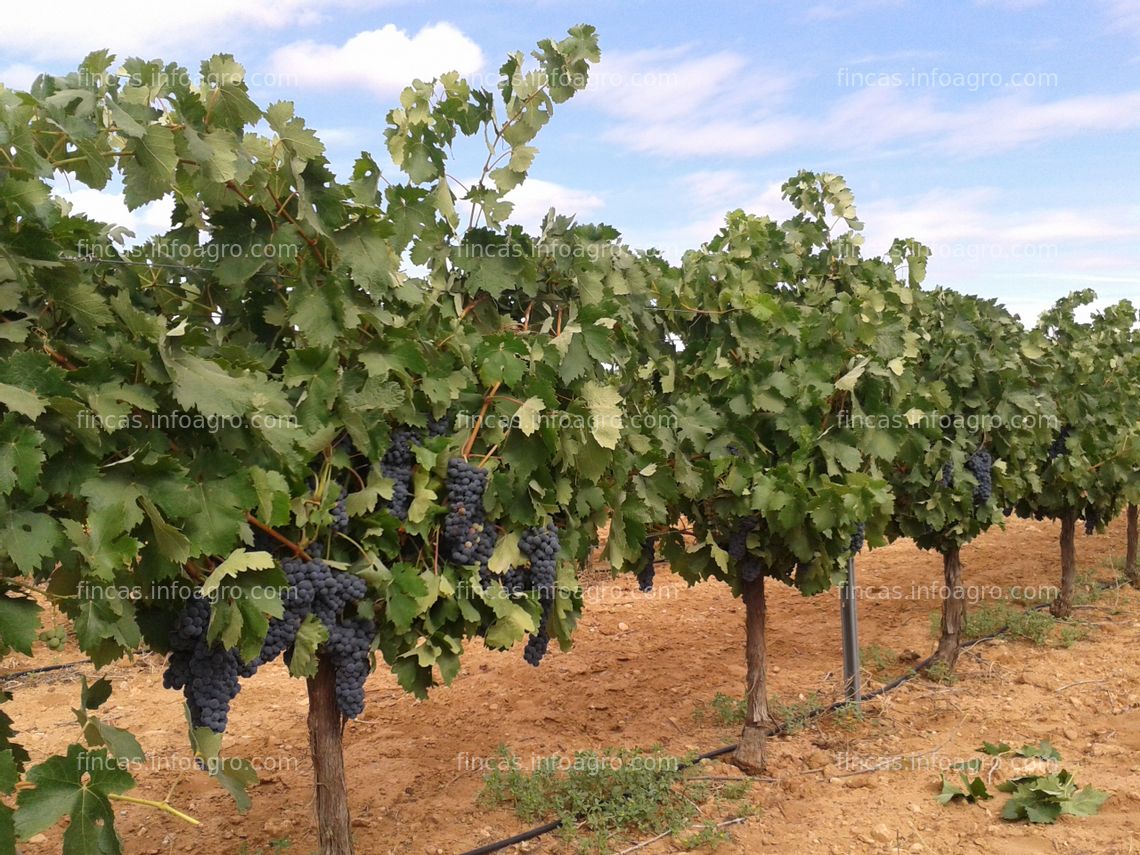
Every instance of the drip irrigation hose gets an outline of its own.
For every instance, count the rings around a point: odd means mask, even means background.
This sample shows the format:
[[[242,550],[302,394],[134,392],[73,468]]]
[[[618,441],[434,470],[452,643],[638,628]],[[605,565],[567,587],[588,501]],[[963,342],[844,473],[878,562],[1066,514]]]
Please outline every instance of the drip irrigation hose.
[[[490,855],[512,845],[525,842],[561,828],[564,822],[556,820],[508,838],[465,851],[459,855]],[[933,654],[890,682],[864,696],[863,701],[870,700],[892,691],[915,677],[934,660]],[[739,745],[732,744],[697,756],[692,760],[678,766],[678,771],[688,768],[704,760],[711,759],[734,752]],[[849,705],[847,700],[835,702],[828,706],[811,712],[804,717],[803,721],[810,721]],[[964,650],[1001,637],[1009,631],[1006,625],[993,634],[969,640],[960,646]],[[1119,589],[1124,586],[1124,581],[1102,583],[1101,590]],[[778,726],[770,735],[780,735],[789,726],[785,723]],[[1039,611],[1050,607],[1048,602],[1033,607],[1032,611]]]
[[[60,670],[68,669],[85,665],[90,663],[89,659],[68,663],[34,668],[15,672],[0,674],[0,681],[8,681],[21,678],[28,675],[44,673]]]

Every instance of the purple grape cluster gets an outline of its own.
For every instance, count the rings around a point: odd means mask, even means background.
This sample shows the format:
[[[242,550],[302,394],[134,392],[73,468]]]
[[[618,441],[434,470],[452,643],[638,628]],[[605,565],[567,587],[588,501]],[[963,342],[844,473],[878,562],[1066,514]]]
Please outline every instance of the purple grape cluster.
[[[1092,535],[1101,524],[1101,518],[1098,510],[1090,504],[1085,509],[1083,515],[1085,531],[1086,535]]]
[[[538,631],[531,635],[524,650],[524,661],[536,668],[545,656],[549,646],[547,623],[555,602],[558,553],[560,548],[559,530],[552,522],[541,528],[529,528],[520,539],[520,552],[529,559],[529,589],[538,593],[541,610]],[[507,574],[505,585],[510,590],[518,581],[510,578],[512,571]]]
[[[747,539],[751,532],[757,527],[758,521],[755,517],[748,517],[738,521],[729,538],[727,549],[730,559],[737,563],[741,562],[748,553]]]
[[[637,580],[640,591],[645,593],[652,592],[655,574],[655,567],[654,560],[655,556],[654,543],[653,539],[647,539],[643,545],[639,563],[641,568],[637,575]]]
[[[414,463],[413,445],[418,443],[420,439],[419,434],[412,429],[402,427],[393,431],[388,449],[380,460],[380,468],[383,475],[395,483],[393,495],[387,506],[390,513],[399,520],[406,520],[412,500],[412,471]]]
[[[486,565],[493,553],[497,537],[495,527],[486,519],[483,507],[483,498],[487,483],[487,471],[461,458],[452,458],[448,463],[445,486],[448,500],[448,511],[444,519],[443,538],[446,557],[453,563],[463,565]]]
[[[196,592],[180,613],[171,634],[171,653],[164,676],[164,687],[183,691],[194,727],[205,726],[218,733],[225,732],[231,700],[240,692],[239,678],[252,677],[261,666],[284,654],[288,662],[299,630],[309,613],[315,615],[330,632],[329,640],[317,651],[329,653],[336,671],[337,703],[345,717],[354,718],[363,710],[363,685],[369,670],[369,654],[376,627],[368,620],[341,619],[348,606],[366,597],[367,585],[360,577],[330,568],[322,559],[323,551],[318,543],[308,547],[310,561],[293,556],[280,562],[289,584],[282,594],[283,616],[270,619],[260,654],[248,663],[242,661],[236,650],[206,643],[206,634],[210,619],[210,603]]]
[[[1048,450],[1048,461],[1050,462],[1065,453],[1067,449],[1066,442],[1067,438],[1072,434],[1072,428],[1068,425],[1064,425],[1060,430]]]
[[[559,532],[553,523],[548,523],[545,527],[528,529],[522,536],[519,543],[520,552],[530,561],[530,589],[539,592],[540,598],[552,598],[556,587],[557,565],[559,549]]]
[[[954,484],[954,467],[952,461],[948,461],[942,466],[940,483],[942,488],[947,489],[953,488]]]
[[[745,582],[753,582],[763,574],[764,566],[762,561],[749,553],[747,541],[749,535],[757,528],[759,521],[756,516],[743,518],[737,521],[729,536],[726,550],[729,556],[731,563],[738,567],[741,579]]]
[[[240,690],[239,676],[243,670],[243,664],[236,652],[207,642],[206,634],[210,619],[210,606],[208,600],[195,592],[177,618],[170,637],[172,651],[163,678],[164,688],[182,690],[190,711],[191,722],[194,727],[206,727],[217,733],[223,732],[227,726],[230,703]]]
[[[502,584],[507,594],[512,595],[525,593],[527,586],[525,569],[520,567],[509,569],[502,579]]]
[[[349,517],[346,506],[347,492],[347,488],[341,487],[338,499],[331,511],[332,520],[332,528],[334,532],[347,532],[349,525]]]
[[[862,549],[865,543],[865,533],[866,531],[864,523],[859,523],[856,527],[855,531],[851,538],[850,545],[850,551],[852,555],[857,555]]]
[[[429,418],[427,428],[427,435],[429,439],[447,435],[451,433],[451,420],[449,415],[446,414],[439,418]]]
[[[524,649],[524,661],[534,667],[538,667],[548,651],[550,639],[545,623],[546,616],[544,612],[543,624],[536,633],[530,636]]]
[[[337,704],[342,714],[347,718],[356,718],[363,712],[365,699],[364,685],[370,670],[370,651],[375,632],[375,625],[370,620],[354,619],[329,626],[329,639],[322,648],[331,658],[335,671],[335,691]]]
[[[992,467],[993,459],[989,452],[983,448],[978,448],[967,461],[965,466],[974,476],[978,482],[974,489],[973,500],[975,506],[980,506],[986,504],[992,496]]]
[[[298,630],[311,609],[319,581],[330,571],[318,557],[306,562],[297,556],[281,560],[281,566],[289,583],[282,596],[283,612],[282,618],[271,618],[261,652],[251,665],[254,669],[274,660],[294,644]]]

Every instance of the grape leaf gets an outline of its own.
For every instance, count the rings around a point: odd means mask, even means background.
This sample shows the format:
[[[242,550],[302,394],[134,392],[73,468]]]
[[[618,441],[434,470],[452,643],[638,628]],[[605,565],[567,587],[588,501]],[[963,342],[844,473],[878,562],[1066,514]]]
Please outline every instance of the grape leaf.
[[[88,751],[77,745],[70,745],[66,756],[56,755],[29,769],[25,778],[34,787],[18,793],[15,825],[18,836],[24,840],[49,828],[65,816],[71,818],[63,837],[63,855],[119,855],[121,848],[114,830],[114,812],[108,796],[125,792],[135,786],[135,780],[102,750]]]

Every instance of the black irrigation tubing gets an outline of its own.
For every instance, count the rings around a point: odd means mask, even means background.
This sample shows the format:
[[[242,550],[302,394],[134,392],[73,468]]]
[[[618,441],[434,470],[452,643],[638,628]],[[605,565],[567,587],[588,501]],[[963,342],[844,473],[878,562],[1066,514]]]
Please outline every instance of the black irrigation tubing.
[[[0,680],[7,681],[20,678],[29,675],[68,669],[84,665],[89,664],[89,660],[83,660],[74,662],[35,668],[4,674],[0,674]]]
[[[459,855],[489,855],[513,845],[525,842],[561,828],[564,822],[555,820],[508,838],[465,851]],[[895,689],[918,676],[934,659],[933,654],[890,682],[864,696],[863,701],[875,699]],[[693,760],[679,765],[678,770],[688,768],[704,760],[711,759],[734,752],[739,744],[733,744],[695,756]],[[810,721],[849,705],[850,701],[842,700],[810,713],[802,720]],[[969,640],[961,645],[961,649],[965,650],[1000,637],[1009,631],[1007,625],[993,634]],[[1106,582],[1101,585],[1101,590],[1119,589],[1125,585],[1125,580]],[[772,731],[770,735],[778,735],[786,731],[788,726],[785,722]],[[1049,602],[1035,606],[1032,610],[1039,611],[1049,607]]]

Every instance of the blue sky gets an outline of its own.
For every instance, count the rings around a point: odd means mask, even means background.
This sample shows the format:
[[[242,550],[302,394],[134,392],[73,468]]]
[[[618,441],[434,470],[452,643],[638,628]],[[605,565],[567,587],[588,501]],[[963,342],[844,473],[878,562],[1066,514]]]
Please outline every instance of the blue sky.
[[[542,135],[532,179],[517,192],[516,218],[533,226],[548,207],[617,226],[634,246],[658,246],[673,258],[708,239],[731,208],[781,216],[780,183],[801,168],[841,173],[853,188],[871,252],[883,251],[894,236],[915,237],[933,247],[929,282],[999,299],[1029,322],[1061,294],[1091,286],[1108,302],[1140,292],[1140,0],[980,0],[937,4],[915,0],[683,3],[669,0],[401,2],[352,0],[208,0],[172,6],[140,0],[119,0],[113,6],[70,0],[9,10],[0,37],[0,82],[25,88],[39,70],[66,71],[96,47],[190,65],[215,52],[233,52],[249,69],[259,103],[288,99],[322,133],[337,171],[345,172],[361,148],[383,156],[383,120],[404,82],[452,68],[489,82],[505,55],[583,21],[598,27],[604,58],[589,92],[560,108]],[[129,213],[114,200],[71,187],[69,195],[79,207],[147,233],[163,226],[164,207]]]

